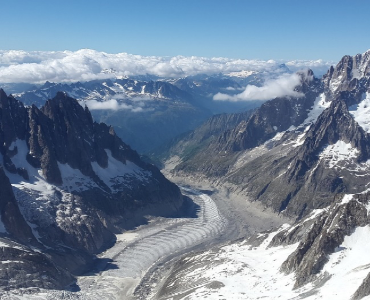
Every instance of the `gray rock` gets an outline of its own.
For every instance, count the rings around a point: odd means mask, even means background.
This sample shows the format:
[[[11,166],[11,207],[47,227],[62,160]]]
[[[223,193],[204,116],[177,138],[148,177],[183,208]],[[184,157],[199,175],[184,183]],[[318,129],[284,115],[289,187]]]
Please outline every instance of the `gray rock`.
[[[300,227],[298,231],[289,232],[283,231],[274,238],[270,245],[275,245],[282,241],[290,243],[301,240],[297,248],[287,259],[281,266],[281,270],[286,273],[295,272],[296,276],[295,288],[299,287],[315,279],[317,274],[321,271],[328,259],[328,255],[336,251],[336,248],[342,244],[344,237],[351,234],[356,227],[369,224],[369,219],[367,214],[367,210],[364,204],[355,199],[353,199],[346,203],[335,202],[324,212],[315,218],[311,227],[306,226],[306,231],[303,235]],[[305,220],[300,223],[295,225],[295,228],[302,226]],[[369,195],[364,196],[368,199]]]
[[[363,281],[361,285],[359,287],[354,294],[351,299],[354,300],[359,300],[369,295],[370,295],[370,272]]]

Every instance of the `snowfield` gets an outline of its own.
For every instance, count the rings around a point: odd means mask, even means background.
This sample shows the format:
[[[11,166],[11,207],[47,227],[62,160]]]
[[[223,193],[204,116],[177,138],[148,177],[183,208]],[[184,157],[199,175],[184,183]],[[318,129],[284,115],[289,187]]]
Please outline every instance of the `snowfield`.
[[[184,267],[171,276],[165,284],[166,288],[158,292],[153,299],[183,299],[190,300],[203,299],[218,300],[225,299],[229,300],[254,299],[327,299],[346,300],[350,299],[369,272],[370,266],[370,226],[357,228],[351,235],[346,237],[341,246],[329,257],[329,261],[319,275],[323,280],[317,285],[311,283],[293,291],[294,279],[294,274],[286,275],[280,272],[280,266],[296,248],[298,244],[286,246],[268,247],[270,241],[277,232],[271,233],[259,247],[253,247],[245,242],[239,242],[217,249],[213,249],[200,254],[184,258],[181,263]]]
[[[368,133],[370,133],[370,93],[365,93],[362,98],[364,99],[357,105],[354,105],[350,107],[349,106],[349,110],[352,115],[357,123]]]

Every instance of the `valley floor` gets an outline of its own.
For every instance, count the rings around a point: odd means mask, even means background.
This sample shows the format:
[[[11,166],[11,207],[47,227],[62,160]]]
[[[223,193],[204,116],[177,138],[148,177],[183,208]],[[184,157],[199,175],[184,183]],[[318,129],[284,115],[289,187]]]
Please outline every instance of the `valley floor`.
[[[40,291],[20,290],[17,294],[3,293],[1,299],[86,299],[148,299],[152,297],[156,298],[156,293],[174,264],[182,257],[189,255],[194,255],[218,245],[229,243],[256,231],[264,230],[279,225],[284,221],[278,217],[273,218],[269,212],[260,210],[256,207],[250,207],[240,199],[236,199],[234,205],[230,205],[225,192],[216,192],[206,185],[198,185],[195,189],[185,183],[186,179],[179,179],[178,184],[183,183],[182,188],[183,193],[192,199],[199,207],[197,218],[157,218],[150,221],[148,225],[143,225],[132,231],[117,235],[117,241],[115,245],[100,255],[92,272],[78,278],[76,285],[72,287],[75,291]]]

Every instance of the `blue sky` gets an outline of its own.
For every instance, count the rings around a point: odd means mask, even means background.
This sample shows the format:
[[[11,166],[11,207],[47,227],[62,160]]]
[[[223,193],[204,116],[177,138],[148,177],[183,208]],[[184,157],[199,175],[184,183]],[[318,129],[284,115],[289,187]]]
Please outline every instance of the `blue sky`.
[[[0,0],[1,10],[0,24],[1,32],[0,50],[75,50],[86,48],[112,53],[126,52],[133,54],[161,56],[173,56],[177,55],[253,59],[320,59],[338,61],[343,55],[361,53],[370,48],[369,32],[370,24],[370,1],[364,0],[339,1],[329,0],[314,1],[272,0],[246,1],[191,0],[123,1],[47,0]]]

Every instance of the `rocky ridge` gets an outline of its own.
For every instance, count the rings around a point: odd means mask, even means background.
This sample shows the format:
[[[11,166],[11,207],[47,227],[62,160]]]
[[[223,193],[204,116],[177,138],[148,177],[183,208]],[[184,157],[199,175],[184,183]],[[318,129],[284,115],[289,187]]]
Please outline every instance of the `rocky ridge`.
[[[2,192],[0,199],[1,220],[3,229],[1,235],[3,270],[13,270],[3,273],[2,284],[13,282],[8,288],[32,287],[61,288],[72,281],[72,275],[84,271],[92,261],[95,255],[107,247],[114,241],[116,233],[145,221],[144,216],[151,214],[164,216],[177,214],[182,204],[182,196],[177,186],[166,180],[157,168],[140,160],[139,155],[117,137],[112,127],[94,122],[88,109],[83,107],[74,99],[69,97],[64,93],[59,93],[39,109],[35,106],[24,107],[22,103],[0,90],[0,151],[1,155],[0,182]],[[43,268],[37,268],[37,264],[44,264]]]

